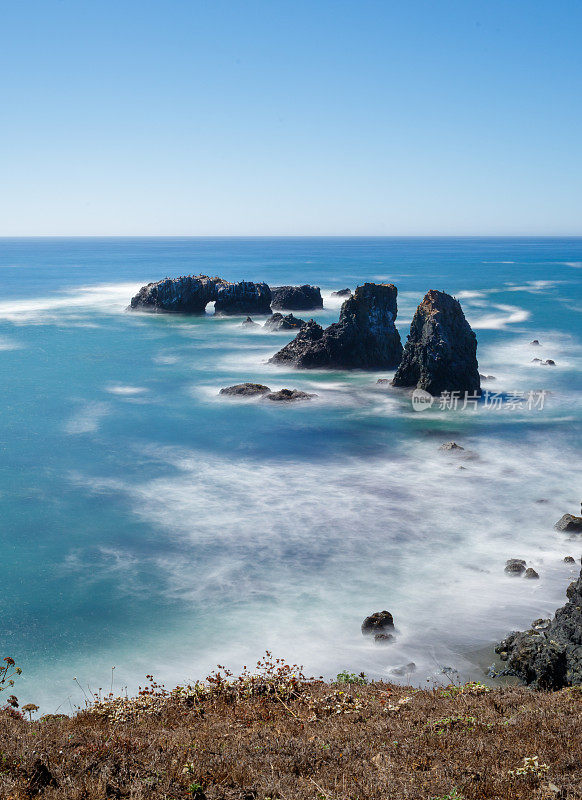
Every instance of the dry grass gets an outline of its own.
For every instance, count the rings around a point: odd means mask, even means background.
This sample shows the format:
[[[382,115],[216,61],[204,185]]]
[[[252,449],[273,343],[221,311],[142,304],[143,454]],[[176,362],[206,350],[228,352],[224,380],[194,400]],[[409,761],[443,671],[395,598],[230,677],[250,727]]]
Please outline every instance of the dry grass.
[[[215,675],[205,683],[168,692],[153,684],[132,700],[107,698],[72,718],[49,716],[32,723],[13,710],[0,711],[0,797],[17,799],[40,795],[45,799],[102,800],[106,798],[223,800],[299,800],[364,800],[382,798],[394,800],[486,800],[521,800],[582,798],[582,691],[573,689],[547,694],[516,687],[490,690],[477,684],[421,691],[387,684],[331,684],[305,680],[297,669],[268,661],[262,664],[260,677]]]

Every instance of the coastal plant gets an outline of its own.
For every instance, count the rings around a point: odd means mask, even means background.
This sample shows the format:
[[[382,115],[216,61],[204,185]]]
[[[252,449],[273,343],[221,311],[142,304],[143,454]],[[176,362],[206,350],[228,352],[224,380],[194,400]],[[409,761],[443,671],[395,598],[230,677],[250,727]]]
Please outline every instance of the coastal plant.
[[[549,767],[546,763],[539,764],[539,757],[537,756],[524,757],[522,766],[513,770],[509,770],[508,774],[512,777],[524,778],[530,776],[539,777],[548,772]]]
[[[335,683],[345,684],[360,685],[367,685],[368,681],[367,677],[364,672],[356,674],[345,670],[337,674]]]
[[[21,668],[17,666],[13,658],[9,657],[3,658],[4,666],[0,666],[0,692],[6,691],[12,688],[15,683],[14,678],[22,673]],[[15,695],[11,694],[6,698],[6,705],[14,709],[18,709],[19,703]]]

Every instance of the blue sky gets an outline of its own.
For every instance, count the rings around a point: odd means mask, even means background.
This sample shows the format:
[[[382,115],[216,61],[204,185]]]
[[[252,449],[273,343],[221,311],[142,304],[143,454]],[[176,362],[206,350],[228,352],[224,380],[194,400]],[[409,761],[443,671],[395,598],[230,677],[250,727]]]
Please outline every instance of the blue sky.
[[[398,0],[115,0],[7,0],[0,7],[0,235],[57,235],[582,234],[582,46],[582,3],[578,0]]]

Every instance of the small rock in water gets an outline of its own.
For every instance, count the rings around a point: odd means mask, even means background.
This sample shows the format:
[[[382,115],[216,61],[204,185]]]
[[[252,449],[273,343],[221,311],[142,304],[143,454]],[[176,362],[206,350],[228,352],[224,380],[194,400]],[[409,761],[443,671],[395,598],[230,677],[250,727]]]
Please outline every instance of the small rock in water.
[[[567,563],[576,563],[574,558],[571,556],[567,556],[565,557],[564,558],[564,562]]]
[[[247,316],[247,317],[241,324],[246,327],[260,327],[259,324],[254,322],[250,316]]]
[[[374,636],[374,644],[386,644],[394,640],[393,634],[387,633],[376,633]]]
[[[382,384],[380,385],[388,384],[390,383],[389,379],[384,378],[380,378],[377,380],[377,384]]]
[[[282,389],[277,392],[272,392],[265,395],[265,399],[277,402],[287,402],[311,399],[318,396],[317,394],[311,394],[298,390]]]
[[[540,344],[539,340],[535,339],[529,343],[531,344],[530,345],[536,346],[540,346]]]
[[[333,296],[337,296],[341,297],[350,296],[352,293],[350,289],[349,288],[345,288],[345,289],[331,292]]]
[[[480,376],[481,380],[487,380],[489,381],[496,380],[496,377],[492,375],[488,375],[482,374],[480,372]]]
[[[463,451],[465,448],[459,445],[453,441],[445,443],[440,446],[439,450],[448,451]]]
[[[528,579],[539,579],[539,575],[532,567],[526,569],[524,577]]]
[[[264,395],[272,391],[269,387],[255,383],[245,383],[236,385],[228,387],[222,388],[219,394],[222,395],[245,397],[261,395]]]
[[[390,673],[397,676],[404,676],[408,674],[412,673],[416,671],[416,664],[413,662],[409,662],[408,664],[400,666],[401,667],[396,667],[390,670]]]
[[[556,366],[556,362],[555,361],[551,359],[548,359],[544,362],[542,362],[546,365],[551,366]]]
[[[386,610],[374,613],[373,614],[365,618],[361,626],[361,630],[364,635],[383,632],[386,629],[394,629],[394,623],[392,614]]]
[[[582,533],[582,517],[572,516],[574,515],[566,514],[554,525],[554,529],[559,531],[577,533]]]
[[[533,358],[531,363],[543,363],[541,358]]]
[[[525,560],[521,559],[510,559],[506,561],[505,572],[515,575],[519,575],[523,574],[526,570],[526,564]]]

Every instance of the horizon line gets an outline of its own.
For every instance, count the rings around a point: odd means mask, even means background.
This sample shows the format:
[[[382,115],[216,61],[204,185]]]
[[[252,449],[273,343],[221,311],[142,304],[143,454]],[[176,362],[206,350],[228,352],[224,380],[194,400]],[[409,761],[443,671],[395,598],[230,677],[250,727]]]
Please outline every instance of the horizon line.
[[[482,234],[478,233],[466,234],[433,234],[429,233],[417,234],[104,234],[0,234],[0,240],[19,239],[364,239],[448,239],[452,238],[461,239],[494,239],[521,239],[526,238],[549,239],[557,238],[568,239],[582,239],[582,233],[551,233],[537,234],[527,233],[505,234]]]

